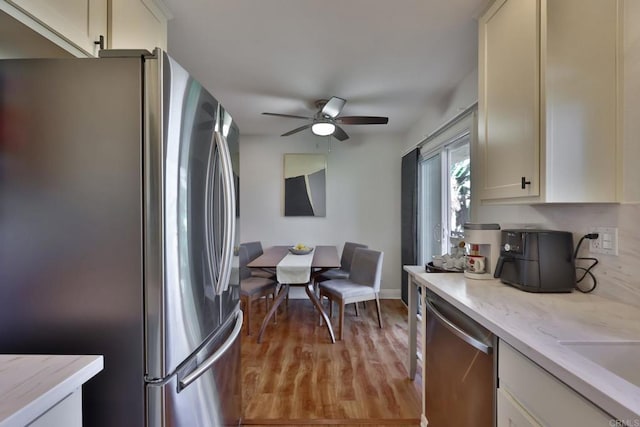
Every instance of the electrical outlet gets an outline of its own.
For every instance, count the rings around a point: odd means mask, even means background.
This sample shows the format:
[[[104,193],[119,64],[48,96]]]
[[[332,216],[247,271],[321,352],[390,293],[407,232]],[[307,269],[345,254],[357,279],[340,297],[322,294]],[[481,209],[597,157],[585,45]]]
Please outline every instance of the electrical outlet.
[[[592,227],[589,231],[589,233],[598,233],[598,238],[590,240],[590,253],[596,253],[618,256],[618,229],[615,227]]]

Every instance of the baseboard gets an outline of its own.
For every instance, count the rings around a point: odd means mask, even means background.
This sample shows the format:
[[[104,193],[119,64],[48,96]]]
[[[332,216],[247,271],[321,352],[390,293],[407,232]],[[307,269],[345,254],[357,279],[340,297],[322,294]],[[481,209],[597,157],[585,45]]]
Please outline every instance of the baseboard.
[[[401,299],[401,293],[399,289],[381,289],[378,296],[382,299]],[[308,299],[305,289],[302,287],[290,287],[289,292],[289,299]]]
[[[401,293],[400,289],[381,289],[379,293],[379,297],[382,299],[400,299],[401,297]]]
[[[259,426],[274,425],[296,426],[305,425],[346,425],[350,426],[357,425],[374,425],[379,426],[383,425],[398,426],[418,426],[421,420],[417,419],[299,419],[295,420],[279,419],[246,419],[242,420],[242,426],[255,425]]]

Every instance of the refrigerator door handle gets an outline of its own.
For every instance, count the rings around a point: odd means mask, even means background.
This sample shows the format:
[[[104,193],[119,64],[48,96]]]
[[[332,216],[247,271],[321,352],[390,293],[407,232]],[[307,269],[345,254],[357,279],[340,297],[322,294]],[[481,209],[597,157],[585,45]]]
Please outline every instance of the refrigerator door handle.
[[[227,141],[223,134],[216,130],[215,135],[216,144],[220,154],[220,159],[222,174],[224,208],[223,222],[224,220],[223,239],[223,244],[219,279],[217,287],[218,295],[228,290],[230,276],[233,258],[233,249],[235,234],[235,196],[232,163]]]
[[[206,264],[209,270],[209,273],[213,280],[215,280],[215,272],[216,270],[214,264],[215,248],[215,244],[213,240],[213,234],[211,220],[211,198],[213,183],[212,174],[213,150],[210,150],[209,159],[206,171],[205,184],[205,219],[204,223],[205,231],[205,244]],[[217,293],[217,287],[214,283],[214,293]]]
[[[219,359],[223,356],[226,351],[231,347],[239,335],[243,324],[243,314],[241,310],[238,310],[236,314],[236,319],[234,328],[225,342],[209,357],[204,361],[194,370],[179,381],[179,385],[178,392],[184,389],[199,378],[203,374]]]

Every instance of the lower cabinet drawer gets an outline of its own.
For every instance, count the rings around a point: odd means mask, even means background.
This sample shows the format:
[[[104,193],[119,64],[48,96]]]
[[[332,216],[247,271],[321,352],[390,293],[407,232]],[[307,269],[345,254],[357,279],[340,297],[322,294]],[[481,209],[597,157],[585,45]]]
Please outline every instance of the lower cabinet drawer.
[[[499,344],[498,363],[499,395],[506,393],[540,424],[547,426],[566,426],[597,427],[608,426],[612,418],[588,400],[553,376],[509,345],[500,340]],[[538,424],[525,424],[525,426]]]
[[[497,427],[542,427],[530,414],[526,412],[515,399],[502,389],[497,389]]]

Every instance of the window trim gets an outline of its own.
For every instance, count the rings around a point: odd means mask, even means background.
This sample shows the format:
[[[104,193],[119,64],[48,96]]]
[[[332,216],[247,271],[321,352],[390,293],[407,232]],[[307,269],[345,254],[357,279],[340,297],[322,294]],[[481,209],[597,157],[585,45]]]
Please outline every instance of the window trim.
[[[470,203],[471,215],[476,215],[476,208],[473,195],[473,181],[478,178],[473,166],[477,164],[474,159],[477,133],[475,128],[477,121],[477,104],[474,104],[439,128],[418,145],[419,151],[419,182],[422,186],[422,162],[440,154],[441,169],[443,178],[449,174],[449,150],[456,148],[456,145],[461,145],[463,140],[468,141],[469,147],[469,156],[471,164],[471,189],[472,198]],[[450,185],[444,185],[441,194],[441,219],[446,220],[446,227],[441,225],[441,245],[444,252],[448,251],[449,233],[444,233],[450,229],[449,211]],[[424,233],[421,227],[424,221],[424,212],[418,212],[418,233]],[[418,238],[419,245],[417,253],[420,259],[424,261],[422,242],[423,238]],[[419,187],[418,195],[419,199],[418,206],[422,205],[423,196],[421,187]]]

